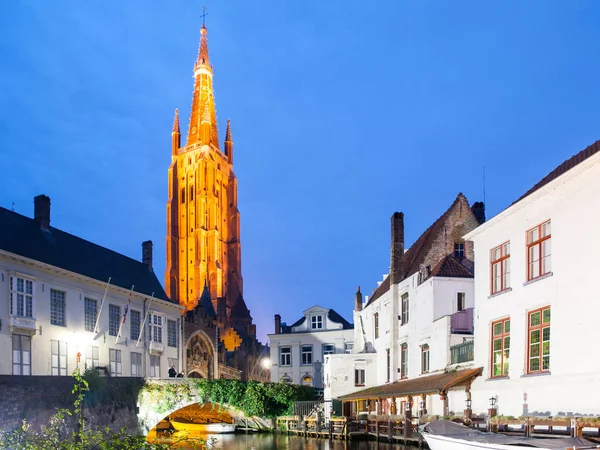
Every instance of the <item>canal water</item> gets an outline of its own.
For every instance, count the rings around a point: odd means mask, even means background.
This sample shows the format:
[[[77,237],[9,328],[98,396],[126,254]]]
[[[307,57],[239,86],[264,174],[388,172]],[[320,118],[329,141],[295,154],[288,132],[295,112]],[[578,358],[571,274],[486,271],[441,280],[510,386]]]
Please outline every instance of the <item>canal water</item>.
[[[209,442],[208,448],[216,450],[279,450],[283,449],[290,450],[414,450],[418,447],[405,447],[399,444],[395,444],[371,441],[350,441],[346,442],[338,439],[331,440],[325,439],[307,438],[290,435],[264,433],[255,433],[251,434],[207,435],[198,435],[210,441],[212,437],[216,440]]]

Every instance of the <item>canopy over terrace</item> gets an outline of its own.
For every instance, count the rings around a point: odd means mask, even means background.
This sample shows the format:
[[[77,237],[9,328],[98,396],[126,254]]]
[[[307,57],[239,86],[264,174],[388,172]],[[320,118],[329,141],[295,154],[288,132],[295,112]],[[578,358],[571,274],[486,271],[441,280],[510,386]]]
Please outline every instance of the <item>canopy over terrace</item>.
[[[350,409],[358,413],[360,403],[366,407],[362,410],[372,411],[371,399],[380,407],[374,411],[379,414],[397,414],[396,398],[407,398],[408,405],[401,404],[404,413],[410,415],[414,396],[421,396],[422,402],[420,410],[422,414],[426,414],[426,395],[439,395],[444,404],[444,415],[448,415],[448,390],[463,387],[466,393],[466,400],[471,400],[470,387],[473,380],[482,373],[483,368],[474,368],[419,377],[395,382],[369,388],[339,397],[343,404],[349,403],[353,405]],[[385,398],[389,403],[382,402]],[[348,408],[344,407],[345,413]],[[385,407],[387,403],[389,408]]]

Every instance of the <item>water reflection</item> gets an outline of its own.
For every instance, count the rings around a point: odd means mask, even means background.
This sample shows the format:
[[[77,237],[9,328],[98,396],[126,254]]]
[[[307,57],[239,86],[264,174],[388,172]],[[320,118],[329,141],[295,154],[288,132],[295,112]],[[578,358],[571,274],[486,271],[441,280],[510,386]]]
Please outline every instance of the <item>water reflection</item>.
[[[217,439],[208,447],[215,450],[273,450],[277,449],[298,450],[408,450],[408,448],[397,444],[369,441],[350,441],[321,439],[300,437],[277,434],[262,433],[258,434],[249,434],[213,435],[198,435],[210,440],[211,437]]]

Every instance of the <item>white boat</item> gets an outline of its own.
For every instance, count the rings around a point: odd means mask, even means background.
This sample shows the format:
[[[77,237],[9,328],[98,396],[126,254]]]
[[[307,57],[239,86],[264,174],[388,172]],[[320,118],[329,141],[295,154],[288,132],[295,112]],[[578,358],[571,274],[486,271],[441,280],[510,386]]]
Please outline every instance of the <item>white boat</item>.
[[[200,423],[183,419],[171,419],[170,422],[176,431],[185,431],[212,434],[217,434],[234,433],[236,429],[236,424],[224,423],[219,422],[211,423]]]
[[[545,450],[579,450],[600,448],[592,442],[583,438],[530,438],[482,432],[451,421],[439,421],[429,423],[421,428],[421,433],[431,450],[464,450],[468,449],[505,450],[513,450],[517,447],[532,447]]]

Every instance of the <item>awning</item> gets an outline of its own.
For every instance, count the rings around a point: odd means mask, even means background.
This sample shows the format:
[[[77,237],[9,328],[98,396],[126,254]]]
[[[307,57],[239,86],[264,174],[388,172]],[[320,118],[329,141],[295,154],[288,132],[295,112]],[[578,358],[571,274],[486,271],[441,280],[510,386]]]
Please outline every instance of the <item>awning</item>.
[[[470,383],[471,381],[482,373],[483,368],[475,368],[424,376],[395,382],[361,390],[356,392],[339,397],[339,400],[345,401],[356,400],[365,400],[379,398],[399,397],[414,396],[424,394],[436,394],[449,389]]]

